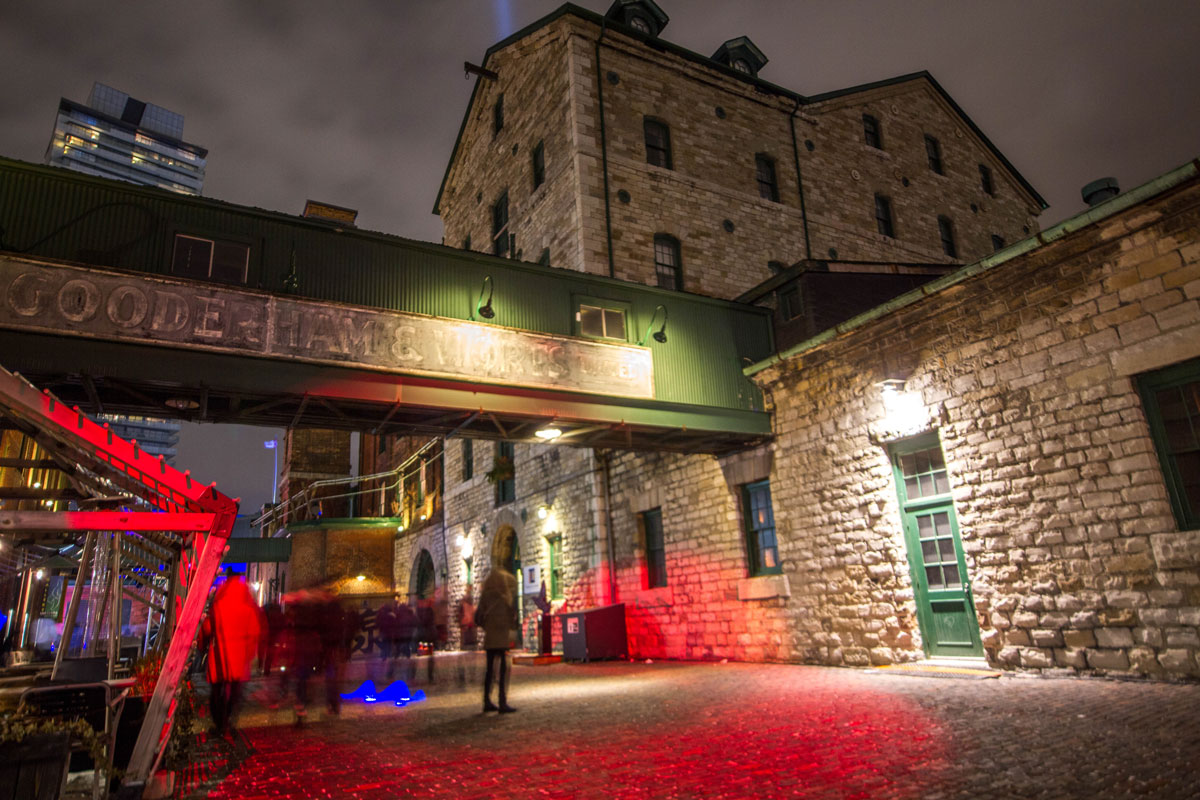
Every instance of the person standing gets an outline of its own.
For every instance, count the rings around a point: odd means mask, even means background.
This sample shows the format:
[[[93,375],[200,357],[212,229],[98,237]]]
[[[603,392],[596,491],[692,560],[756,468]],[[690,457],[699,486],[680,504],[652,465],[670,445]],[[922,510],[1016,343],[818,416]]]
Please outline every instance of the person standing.
[[[232,723],[242,695],[242,684],[250,678],[251,664],[258,652],[264,632],[262,613],[241,574],[231,574],[215,592],[209,614],[202,623],[202,633],[208,649],[207,675],[211,688],[210,709],[217,734],[224,737],[233,731]]]
[[[507,652],[514,640],[517,623],[514,599],[516,590],[516,579],[511,573],[499,566],[494,566],[483,585],[476,612],[475,621],[483,630],[486,665],[484,681],[483,712],[495,711],[510,713],[518,710],[507,703],[508,671]],[[494,677],[498,679],[498,705],[492,703],[490,697]]]

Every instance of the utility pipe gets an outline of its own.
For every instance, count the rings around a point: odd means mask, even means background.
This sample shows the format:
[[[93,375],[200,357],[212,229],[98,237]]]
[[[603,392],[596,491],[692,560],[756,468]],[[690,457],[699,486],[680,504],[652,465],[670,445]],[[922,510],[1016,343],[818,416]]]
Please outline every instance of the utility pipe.
[[[607,248],[607,254],[609,266],[609,278],[615,277],[615,264],[613,248],[610,193],[609,182],[603,90],[603,77],[600,58],[601,41],[606,34],[607,17],[602,19],[600,32],[595,45],[595,55],[597,82],[599,123],[601,152]]]

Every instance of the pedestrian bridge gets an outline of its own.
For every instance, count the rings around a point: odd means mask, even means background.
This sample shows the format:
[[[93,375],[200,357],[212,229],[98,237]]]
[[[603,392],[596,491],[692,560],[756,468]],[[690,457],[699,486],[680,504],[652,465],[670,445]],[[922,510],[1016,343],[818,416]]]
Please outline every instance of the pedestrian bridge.
[[[764,309],[362,231],[341,225],[192,198],[0,158],[0,364],[86,411],[176,417],[198,421],[524,439],[545,428],[558,428],[564,442],[590,446],[722,453],[752,445],[771,435],[760,393],[741,368],[771,353],[770,314]]]

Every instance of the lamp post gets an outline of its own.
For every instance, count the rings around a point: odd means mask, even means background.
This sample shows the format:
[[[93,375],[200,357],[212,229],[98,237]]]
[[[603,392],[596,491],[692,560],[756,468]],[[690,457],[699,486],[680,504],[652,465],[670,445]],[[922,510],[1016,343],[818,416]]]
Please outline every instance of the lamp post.
[[[264,447],[273,451],[273,483],[272,504],[277,503],[278,453],[278,440],[272,439],[264,442]]]

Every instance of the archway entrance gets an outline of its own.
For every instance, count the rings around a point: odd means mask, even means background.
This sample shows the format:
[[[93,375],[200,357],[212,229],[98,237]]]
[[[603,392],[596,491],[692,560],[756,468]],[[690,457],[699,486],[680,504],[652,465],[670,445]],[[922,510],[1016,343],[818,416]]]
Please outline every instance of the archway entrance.
[[[422,549],[419,554],[411,574],[409,590],[410,598],[417,600],[432,600],[436,587],[435,569],[433,560],[428,550]]]

